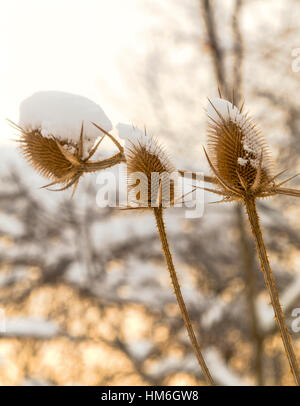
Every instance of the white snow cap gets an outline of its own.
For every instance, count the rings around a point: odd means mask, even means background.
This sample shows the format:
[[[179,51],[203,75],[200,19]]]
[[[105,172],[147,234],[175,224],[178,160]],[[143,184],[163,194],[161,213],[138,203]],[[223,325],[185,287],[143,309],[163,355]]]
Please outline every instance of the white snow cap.
[[[218,98],[213,98],[208,101],[207,112],[209,122],[213,123],[213,120],[217,122],[221,122],[221,118],[220,115],[227,121],[231,120],[237,124],[241,125],[245,124],[246,118],[240,111],[237,107],[230,102],[224,99]]]
[[[155,139],[146,132],[132,126],[127,124],[119,123],[116,127],[118,131],[118,134],[120,138],[125,140],[125,156],[131,150],[133,145],[140,145],[146,148],[149,153],[156,154],[169,168],[175,171],[175,166],[173,169],[173,164],[171,163],[169,158],[165,152],[159,146]]]
[[[155,145],[153,138],[147,134],[147,132],[128,124],[119,123],[116,127],[118,131],[118,134],[121,139],[125,140],[125,148],[129,148],[133,146],[134,145],[139,145],[147,146],[151,147],[152,144]]]
[[[112,130],[112,124],[100,106],[88,99],[82,96],[58,91],[41,91],[34,94],[23,101],[20,106],[20,112],[19,125],[26,131],[30,131],[39,130],[44,137],[49,137],[53,136],[62,141],[67,141],[77,145],[79,140],[82,121],[84,122],[84,140],[83,144],[84,150],[84,156],[85,158],[98,137],[104,135],[90,122],[94,122],[102,127],[107,131]]]
[[[248,159],[243,158],[239,157],[238,160],[238,164],[240,164],[242,166],[246,166],[248,162]]]

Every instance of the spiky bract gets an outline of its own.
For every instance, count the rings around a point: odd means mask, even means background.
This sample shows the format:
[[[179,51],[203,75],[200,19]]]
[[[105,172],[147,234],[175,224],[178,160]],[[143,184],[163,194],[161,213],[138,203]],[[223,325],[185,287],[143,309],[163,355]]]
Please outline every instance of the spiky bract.
[[[29,133],[23,131],[20,140],[21,150],[24,156],[34,169],[38,171],[41,175],[58,183],[65,183],[72,179],[76,172],[78,172],[79,166],[79,162],[76,166],[75,155],[72,163],[60,149],[68,147],[66,143],[59,141],[54,138],[44,138],[38,130]],[[75,151],[77,149],[73,147]]]
[[[59,140],[55,137],[44,137],[39,130],[27,131],[15,124],[11,123],[21,134],[18,140],[22,153],[27,160],[39,173],[52,181],[52,182],[44,187],[60,184],[65,185],[55,191],[60,191],[65,190],[74,185],[73,194],[74,194],[80,178],[85,172],[93,172],[111,167],[125,160],[123,149],[117,141],[112,136],[99,126],[94,123],[93,124],[113,141],[118,148],[120,152],[110,158],[99,161],[89,161],[94,154],[99,146],[104,136],[90,150],[87,157],[83,159],[83,122],[82,124],[79,142],[75,144],[68,141]]]
[[[160,204],[163,207],[168,207],[174,204],[176,190],[176,180],[177,172],[164,149],[157,142],[152,136],[146,134],[141,136],[134,142],[130,141],[125,150],[127,164],[127,168],[129,195],[137,186],[140,190],[134,198],[130,197],[130,203],[139,207],[147,207],[152,208]],[[139,174],[145,175],[142,178]]]
[[[284,189],[279,187],[288,180],[276,185],[275,181],[283,172],[273,175],[273,167],[269,150],[263,137],[253,121],[247,114],[243,114],[241,109],[239,109],[228,101],[221,99],[216,99],[217,103],[209,101],[210,110],[213,114],[209,115],[208,128],[208,153],[205,151],[209,164],[215,176],[214,183],[218,186],[217,190],[205,188],[224,197],[224,201],[243,200],[248,197],[265,197],[284,192]]]

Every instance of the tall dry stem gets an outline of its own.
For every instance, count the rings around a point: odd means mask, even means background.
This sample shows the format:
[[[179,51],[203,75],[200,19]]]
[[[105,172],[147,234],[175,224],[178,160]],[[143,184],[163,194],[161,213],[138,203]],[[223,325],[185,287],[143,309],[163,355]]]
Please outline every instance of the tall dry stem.
[[[284,316],[279,299],[278,293],[268,258],[261,230],[259,218],[257,212],[255,200],[250,198],[245,200],[245,205],[252,231],[260,261],[262,271],[263,271],[265,282],[271,301],[274,311],[276,320],[282,339],[284,346],[295,381],[300,387],[300,374],[299,367],[294,349],[293,347],[291,338],[286,325]]]
[[[181,313],[187,331],[194,351],[196,355],[207,383],[211,385],[215,385],[214,381],[207,366],[203,356],[198,342],[184,301],[181,291],[173,261],[169,246],[165,227],[163,217],[163,212],[161,207],[153,209],[160,238],[161,240],[162,248],[168,268],[176,297]]]
[[[236,201],[245,204],[265,280],[266,287],[270,296],[275,315],[286,353],[296,384],[300,386],[300,373],[295,352],[285,322],[273,276],[268,259],[266,250],[261,231],[255,203],[256,199],[281,194],[299,197],[300,193],[298,190],[284,188],[281,186],[293,179],[296,175],[277,183],[278,178],[286,171],[280,172],[274,175],[271,157],[264,139],[253,120],[243,113],[243,107],[239,108],[226,100],[219,98],[209,102],[208,111],[209,120],[208,131],[208,144],[210,155],[205,151],[208,162],[215,177],[215,189],[204,187],[204,189],[222,196],[224,202]]]

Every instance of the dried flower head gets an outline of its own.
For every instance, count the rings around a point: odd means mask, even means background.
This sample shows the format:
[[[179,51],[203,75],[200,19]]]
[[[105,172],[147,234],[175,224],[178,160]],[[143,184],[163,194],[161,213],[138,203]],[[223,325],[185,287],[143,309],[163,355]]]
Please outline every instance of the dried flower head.
[[[21,134],[19,141],[22,153],[27,160],[39,173],[53,181],[45,187],[57,184],[64,184],[63,188],[56,190],[65,190],[73,185],[77,185],[80,177],[86,172],[91,171],[94,165],[89,160],[94,154],[102,139],[96,145],[90,152],[87,158],[82,159],[83,141],[83,125],[82,127],[79,144],[72,143],[65,141],[61,141],[54,137],[50,138],[44,137],[38,129],[31,132],[27,132],[20,128]]]
[[[204,188],[207,190],[223,196],[223,201],[239,200],[244,203],[255,242],[265,282],[269,295],[291,370],[298,385],[300,385],[300,371],[295,352],[285,321],[274,279],[263,238],[256,206],[255,198],[270,196],[276,194],[284,194],[296,196],[300,196],[300,191],[282,188],[283,184],[293,178],[288,179],[278,184],[274,182],[283,172],[274,175],[272,174],[270,157],[265,142],[255,126],[252,120],[233,104],[223,99],[216,99],[209,102],[208,114],[209,118],[208,143],[210,157],[205,151],[210,166],[215,176],[214,182],[218,189]]]
[[[280,187],[291,178],[276,185],[275,181],[283,172],[274,175],[272,165],[270,153],[263,137],[253,121],[248,115],[242,112],[242,108],[238,108],[228,101],[220,98],[209,100],[208,111],[208,153],[204,150],[210,166],[215,176],[214,183],[218,186],[217,190],[207,189],[224,197],[224,201],[243,200],[248,197],[264,197],[273,195],[277,193],[288,194],[288,190]]]
[[[127,179],[128,187],[129,205],[135,208],[139,208],[168,207],[174,205],[177,190],[176,186],[177,172],[164,148],[151,136],[145,131],[143,132],[136,128],[125,125],[119,124],[118,127],[120,138],[126,139],[125,148],[125,153],[127,165]]]
[[[111,158],[101,161],[94,162],[90,161],[102,141],[103,137],[95,144],[96,140],[99,136],[99,132],[102,128],[93,123],[87,122],[84,130],[83,121],[79,122],[79,117],[84,117],[90,119],[99,119],[107,129],[111,129],[111,124],[100,107],[91,101],[83,97],[60,92],[38,92],[22,102],[20,110],[20,125],[13,124],[21,133],[19,140],[22,153],[28,161],[38,172],[52,181],[46,187],[57,184],[65,185],[60,190],[64,190],[74,185],[73,194],[80,178],[86,172],[91,172],[106,168],[118,163],[124,158],[122,148],[118,154]],[[107,133],[110,138],[115,142],[114,138]]]

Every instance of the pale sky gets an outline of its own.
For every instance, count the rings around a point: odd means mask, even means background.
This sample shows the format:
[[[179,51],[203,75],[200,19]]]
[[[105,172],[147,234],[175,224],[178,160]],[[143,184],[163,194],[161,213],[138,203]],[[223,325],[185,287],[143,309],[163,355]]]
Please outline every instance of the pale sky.
[[[144,28],[138,15],[141,1],[133,0],[59,0],[44,1],[38,0],[0,0],[0,53],[1,57],[0,70],[0,143],[7,142],[7,138],[13,133],[5,121],[6,117],[18,122],[18,113],[19,103],[34,92],[41,90],[60,90],[80,94],[90,98],[101,105],[113,121],[126,120],[119,112],[115,111],[109,100],[104,100],[97,83],[99,79],[107,78],[112,89],[117,91],[119,79],[117,61],[130,47],[138,52],[138,43],[137,39]]]

